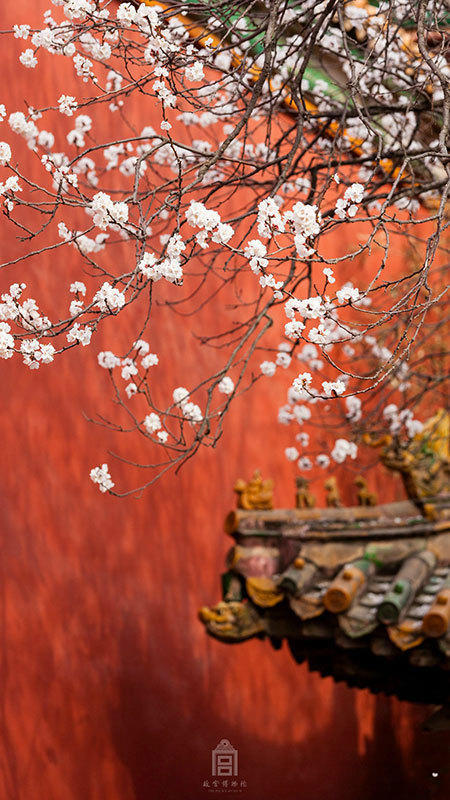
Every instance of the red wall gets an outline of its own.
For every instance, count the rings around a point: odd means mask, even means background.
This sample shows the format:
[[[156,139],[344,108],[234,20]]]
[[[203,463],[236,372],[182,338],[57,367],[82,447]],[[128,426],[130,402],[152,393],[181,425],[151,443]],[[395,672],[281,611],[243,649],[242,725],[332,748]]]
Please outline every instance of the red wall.
[[[444,797],[448,734],[420,734],[417,729],[427,710],[333,684],[294,664],[286,648],[276,653],[267,642],[253,641],[233,648],[207,638],[196,616],[199,605],[219,599],[219,576],[229,542],[222,533],[222,521],[233,502],[231,487],[237,475],[247,476],[257,466],[276,479],[278,505],[292,504],[292,474],[281,453],[290,436],[274,422],[279,399],[275,383],[268,381],[263,403],[250,393],[237,402],[218,450],[203,452],[177,476],[172,474],[140,498],[117,499],[100,495],[87,478],[90,467],[103,461],[107,447],[118,450],[121,443],[82,417],[110,407],[106,376],[96,365],[96,352],[114,345],[106,329],[91,348],[73,350],[56,365],[30,372],[14,360],[2,363],[0,481],[1,504],[0,555],[0,798],[7,800],[193,800],[209,796],[201,783],[210,777],[210,750],[225,736],[239,749],[240,773],[248,784],[242,795],[250,800],[317,800]],[[1,101],[11,111],[23,108],[22,99],[32,100],[28,84],[39,79],[41,92],[52,102],[63,92],[70,93],[70,74],[60,58],[57,71],[28,72],[18,64],[10,42],[5,51]],[[181,384],[171,353],[190,346],[185,329],[168,316],[163,329],[152,332],[168,385]],[[36,20],[48,3],[20,0],[2,5],[0,27]],[[51,298],[55,275],[68,267],[49,255],[42,273],[30,265],[30,280],[39,282],[38,296]],[[16,251],[10,228],[2,225],[2,261]],[[128,470],[114,462],[114,477],[130,485]],[[3,292],[17,276],[6,269],[0,287]],[[138,443],[134,456],[146,460],[145,444]],[[123,320],[120,333],[134,335],[130,321]],[[214,356],[205,350],[199,370]]]

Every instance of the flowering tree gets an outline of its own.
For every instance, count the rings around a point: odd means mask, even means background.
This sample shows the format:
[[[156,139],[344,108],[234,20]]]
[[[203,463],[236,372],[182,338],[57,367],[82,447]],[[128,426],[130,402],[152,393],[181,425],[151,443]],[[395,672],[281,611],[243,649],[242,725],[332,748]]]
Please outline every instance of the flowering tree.
[[[409,438],[421,430],[420,403],[430,390],[438,404],[445,389],[445,288],[442,276],[449,176],[448,138],[450,106],[446,1],[409,0],[369,4],[362,0],[240,2],[118,3],[107,0],[52,0],[54,10],[45,12],[42,28],[33,29],[21,19],[7,35],[23,40],[22,69],[40,70],[49,60],[70,59],[79,85],[77,96],[62,93],[50,107],[0,110],[7,141],[0,142],[4,224],[19,237],[20,254],[14,261],[17,281],[2,293],[0,308],[0,356],[21,359],[28,369],[45,368],[74,347],[95,347],[96,332],[108,318],[117,320],[133,305],[137,329],[125,352],[116,352],[112,333],[111,350],[98,352],[98,363],[109,375],[113,395],[128,423],[102,419],[102,424],[149,438],[149,485],[170,467],[179,467],[202,446],[215,446],[232,400],[255,384],[260,391],[277,370],[286,370],[287,401],[279,410],[279,423],[292,426],[292,444],[284,454],[303,470],[355,458],[361,433],[389,425],[392,435]],[[218,328],[199,333],[197,345],[216,348],[216,369],[196,386],[167,386],[157,402],[150,385],[159,360],[146,336],[158,303],[191,320],[207,302],[217,305]],[[29,293],[24,280],[28,258],[35,262],[50,249],[59,254],[69,248],[79,254],[79,274],[74,281],[62,272],[68,304],[51,315]],[[296,431],[305,421],[322,425],[326,414],[328,434],[318,452],[309,447],[309,434]],[[128,108],[136,95],[149,106],[152,124],[138,131]],[[101,491],[115,492],[107,464],[90,472]],[[41,181],[28,176],[30,150],[40,160]],[[407,269],[396,262],[398,236],[409,255]],[[68,120],[64,139],[51,126],[59,115]],[[105,121],[106,108],[114,121],[114,136]]]

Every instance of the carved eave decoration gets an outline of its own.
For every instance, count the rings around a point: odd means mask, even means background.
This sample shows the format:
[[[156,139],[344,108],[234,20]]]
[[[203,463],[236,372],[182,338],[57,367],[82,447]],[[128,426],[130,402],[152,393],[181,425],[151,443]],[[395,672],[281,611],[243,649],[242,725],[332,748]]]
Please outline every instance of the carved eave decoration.
[[[411,442],[408,449],[394,462],[391,443],[385,444],[382,459],[389,468],[408,469],[405,484],[411,494],[408,500],[380,505],[363,477],[356,478],[357,506],[342,507],[336,481],[327,482],[327,508],[316,508],[305,479],[297,482],[296,509],[272,509],[271,485],[257,473],[247,484],[241,480],[235,485],[240,506],[226,517],[225,530],[234,540],[222,578],[223,598],[218,604],[200,609],[200,618],[211,635],[225,642],[240,642],[255,636],[268,638],[277,648],[285,638],[297,661],[308,661],[310,668],[355,685],[398,695],[404,699],[433,703],[450,702],[449,672],[450,666],[450,497],[448,447],[449,414],[438,412],[420,437]],[[248,490],[253,503],[240,502]]]

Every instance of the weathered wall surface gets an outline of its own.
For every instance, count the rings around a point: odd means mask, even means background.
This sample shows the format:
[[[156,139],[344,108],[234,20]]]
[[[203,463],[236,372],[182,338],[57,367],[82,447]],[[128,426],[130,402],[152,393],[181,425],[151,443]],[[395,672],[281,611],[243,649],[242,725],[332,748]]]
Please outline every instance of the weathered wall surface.
[[[445,797],[444,778],[431,779],[431,772],[445,769],[447,737],[416,733],[425,710],[338,686],[295,665],[285,647],[278,653],[259,640],[232,648],[207,638],[196,616],[199,605],[219,598],[218,578],[228,543],[221,532],[223,518],[233,501],[231,487],[238,474],[247,475],[257,466],[276,479],[278,505],[292,503],[292,473],[281,456],[280,431],[274,420],[278,400],[276,384],[268,381],[264,403],[251,394],[237,402],[217,451],[202,453],[177,476],[171,475],[140,499],[120,500],[99,495],[88,479],[88,469],[101,461],[106,448],[118,449],[119,443],[86,421],[81,414],[105,410],[106,377],[95,364],[97,351],[112,344],[105,330],[92,349],[74,351],[56,365],[32,373],[12,361],[2,363],[0,477],[0,798],[7,800],[194,800],[208,796],[201,783],[210,776],[210,750],[225,736],[239,749],[241,776],[248,781],[242,797],[314,800]],[[10,50],[4,50],[2,96],[9,112],[22,108],[36,74],[21,68]],[[165,377],[174,387],[180,383],[169,354],[188,346],[187,331],[167,318],[163,331],[154,331]],[[47,3],[18,0],[2,5],[2,30],[13,23],[37,20]],[[61,59],[61,72],[38,72],[42,92],[53,102],[62,92],[70,93],[71,77]],[[53,275],[68,266],[50,255],[40,276],[30,262],[30,280],[39,284],[38,295],[52,300]],[[16,252],[10,229],[2,225],[2,261]],[[7,269],[0,277],[3,291],[15,276]],[[127,482],[126,469],[115,463],[115,476]],[[139,445],[135,457],[146,460],[145,445]]]

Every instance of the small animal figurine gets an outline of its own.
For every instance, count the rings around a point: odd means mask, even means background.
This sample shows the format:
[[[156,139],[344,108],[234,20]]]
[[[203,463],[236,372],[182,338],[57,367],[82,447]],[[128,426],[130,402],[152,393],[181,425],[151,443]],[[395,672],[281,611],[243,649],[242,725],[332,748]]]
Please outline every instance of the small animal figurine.
[[[334,477],[330,477],[325,481],[324,486],[326,493],[326,503],[327,507],[332,507],[337,508],[342,506],[342,504],[336,478]]]
[[[296,509],[303,509],[314,508],[316,504],[316,498],[310,493],[309,488],[309,481],[303,477],[299,476],[296,479]]]
[[[367,482],[363,476],[357,476],[354,482],[358,490],[357,497],[359,506],[373,506],[377,505],[378,499],[376,494],[368,490]]]
[[[260,470],[256,470],[251,480],[247,483],[242,479],[238,479],[234,487],[237,497],[237,506],[242,509],[249,510],[269,510],[273,508],[273,481],[269,479],[262,481]]]

